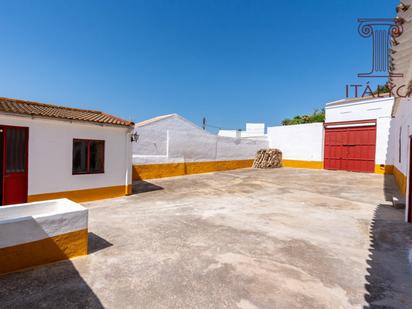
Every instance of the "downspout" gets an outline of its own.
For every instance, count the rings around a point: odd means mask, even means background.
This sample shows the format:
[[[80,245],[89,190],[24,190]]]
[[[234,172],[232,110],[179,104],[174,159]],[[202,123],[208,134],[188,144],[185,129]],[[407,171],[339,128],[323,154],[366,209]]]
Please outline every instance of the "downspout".
[[[126,169],[125,176],[125,195],[129,195],[132,194],[132,175],[133,163],[132,156],[133,158],[132,144],[131,137],[134,131],[134,127],[126,131],[126,135],[125,158]]]

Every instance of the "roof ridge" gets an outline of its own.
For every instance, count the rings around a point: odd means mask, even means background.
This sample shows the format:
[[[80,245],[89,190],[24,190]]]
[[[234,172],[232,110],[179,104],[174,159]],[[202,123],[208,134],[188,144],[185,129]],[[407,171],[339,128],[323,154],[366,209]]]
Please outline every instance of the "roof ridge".
[[[104,113],[101,111],[88,109],[84,109],[72,107],[68,107],[54,104],[42,103],[34,101],[18,99],[14,98],[0,97],[0,101],[2,100],[13,101],[20,104],[29,104],[41,106],[46,107],[53,107],[68,110],[78,111],[85,112],[90,112],[102,114]]]
[[[0,97],[0,112],[7,112],[15,114],[22,114],[49,118],[60,119],[75,120],[87,122],[107,124],[125,126],[129,127],[134,125],[133,121],[126,120],[110,114],[99,111],[68,107],[25,100],[16,99],[12,98]]]
[[[136,127],[140,127],[149,124],[166,119],[170,117],[173,117],[180,116],[176,113],[172,113],[170,114],[166,114],[157,116],[147,119],[144,120],[136,123],[135,124]]]
[[[386,99],[394,98],[396,96],[392,96],[389,92],[384,92],[386,93],[380,93],[378,97],[378,94],[361,97],[354,97],[341,99],[333,101],[326,103],[326,106],[330,106],[335,105],[349,103],[353,103],[361,101],[373,100]]]

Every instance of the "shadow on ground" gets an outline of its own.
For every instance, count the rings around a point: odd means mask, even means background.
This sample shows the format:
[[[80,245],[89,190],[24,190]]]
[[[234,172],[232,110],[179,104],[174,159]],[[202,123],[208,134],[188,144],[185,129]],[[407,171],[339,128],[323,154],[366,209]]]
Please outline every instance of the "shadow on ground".
[[[395,209],[390,203],[377,205],[370,228],[370,244],[368,264],[368,274],[366,277],[365,294],[366,308],[410,308],[412,302],[412,225],[404,222],[404,209]],[[394,183],[393,176],[388,175],[385,179],[384,187],[386,200],[391,202],[393,194],[398,195],[397,189]]]
[[[88,253],[91,254],[96,252],[107,248],[113,246],[113,244],[95,234],[91,232],[89,232],[88,235]]]
[[[163,187],[161,187],[152,183],[141,180],[137,181],[133,181],[133,194],[137,194],[141,193],[150,192],[154,191],[163,190]]]
[[[72,261],[68,260],[48,264],[23,271],[8,274],[0,276],[0,308],[100,308],[104,308],[99,299],[80,274],[75,267]],[[88,237],[89,241],[89,254],[95,253],[113,245],[104,239],[93,233],[89,233]],[[52,280],[54,284],[50,284]]]

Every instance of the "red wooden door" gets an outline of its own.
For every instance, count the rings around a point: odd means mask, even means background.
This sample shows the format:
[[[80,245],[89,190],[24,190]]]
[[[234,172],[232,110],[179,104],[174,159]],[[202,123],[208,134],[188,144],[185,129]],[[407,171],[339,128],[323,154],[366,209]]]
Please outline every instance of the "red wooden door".
[[[2,205],[7,205],[27,202],[28,184],[28,128],[22,127],[15,127],[7,126],[3,128],[3,184]]]
[[[334,128],[325,128],[325,135],[324,164],[325,169],[338,170],[344,170],[358,172],[374,172],[375,163],[376,141],[376,125],[371,126],[344,127]]]

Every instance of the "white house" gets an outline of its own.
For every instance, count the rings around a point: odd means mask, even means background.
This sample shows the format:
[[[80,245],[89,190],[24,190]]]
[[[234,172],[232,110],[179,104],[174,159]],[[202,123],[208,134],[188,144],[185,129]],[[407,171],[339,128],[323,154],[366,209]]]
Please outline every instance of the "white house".
[[[260,140],[245,138],[238,138],[219,136],[207,132],[186,119],[176,114],[171,114],[153,118],[136,124],[134,129],[139,136],[137,143],[133,144],[133,179],[146,179],[181,175],[239,168],[250,167],[258,149],[267,148],[267,140]]]
[[[362,172],[392,173],[393,158],[389,141],[390,127],[392,119],[392,111],[394,103],[394,98],[387,95],[383,97],[375,97],[355,98],[337,101],[326,104],[325,111],[324,169],[344,170]]]
[[[412,93],[412,46],[410,43],[412,39],[412,0],[403,0],[397,8],[397,19],[402,30],[400,36],[394,38],[394,43],[392,47],[391,60],[391,76],[389,80],[394,96],[396,96],[392,115],[393,119],[391,123],[390,138],[390,143],[393,150],[393,173],[402,194],[406,196],[406,207],[405,218],[408,222],[412,222],[412,185],[411,181],[412,177],[412,145],[411,141],[412,135],[412,101],[410,97]]]
[[[392,121],[392,110],[395,98],[386,96],[381,98],[372,97],[341,100],[327,103],[325,107],[325,123],[314,123],[295,125],[268,127],[269,148],[279,148],[283,154],[283,166],[288,167],[322,168],[334,170],[343,170],[361,172],[392,173],[393,165],[393,152],[390,143],[390,129]]]
[[[133,129],[133,123],[101,112],[64,107],[27,101],[4,98],[0,98],[0,154],[1,204],[3,205],[59,198],[67,198],[79,202],[124,195],[131,192],[131,159],[132,155],[131,136]]]

